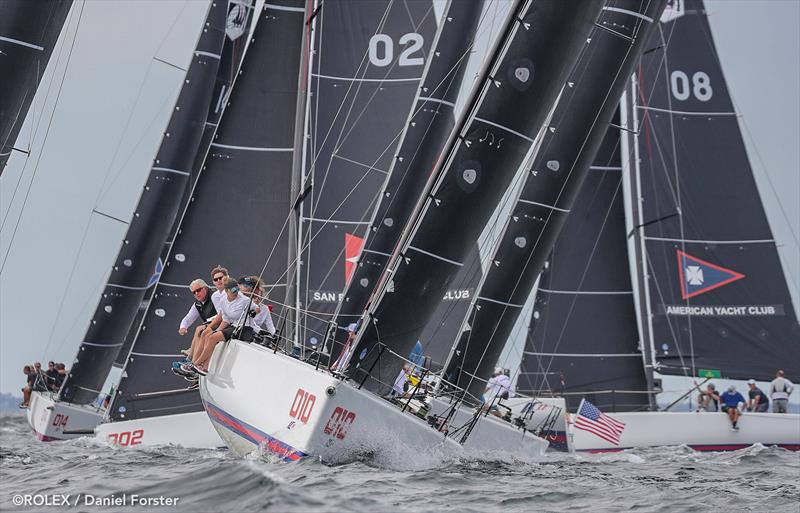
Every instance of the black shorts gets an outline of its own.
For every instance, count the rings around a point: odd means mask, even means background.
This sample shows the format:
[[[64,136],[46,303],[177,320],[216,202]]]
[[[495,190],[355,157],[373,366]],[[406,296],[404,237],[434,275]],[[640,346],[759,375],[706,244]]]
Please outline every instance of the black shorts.
[[[240,331],[242,332],[238,333],[237,339],[247,342],[251,341],[253,337],[253,328],[248,326],[244,326]],[[225,341],[229,341],[234,335],[234,331],[239,329],[234,326],[230,325],[225,328],[222,331]]]
[[[723,412],[727,412],[730,409],[737,409],[737,407],[736,406],[732,406],[724,405],[724,403],[721,407],[721,411]]]

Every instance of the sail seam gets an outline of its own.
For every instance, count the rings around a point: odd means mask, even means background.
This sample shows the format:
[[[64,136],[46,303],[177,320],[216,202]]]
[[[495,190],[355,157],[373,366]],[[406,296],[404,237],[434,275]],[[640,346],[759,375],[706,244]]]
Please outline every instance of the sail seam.
[[[110,283],[106,283],[108,284],[106,286],[115,288],[119,288],[131,290],[144,290],[148,289],[152,285],[140,286],[128,286]]]
[[[668,109],[666,109],[648,106],[637,105],[638,109],[654,111],[673,114],[689,115],[702,116],[735,116],[738,114],[735,112],[714,112],[692,111],[683,111]]]
[[[357,221],[337,220],[329,218],[321,218],[301,216],[301,221],[307,221],[328,223],[337,224],[365,225],[371,224],[367,221]]]
[[[533,139],[525,135],[510,128],[476,116],[473,119],[480,122],[496,127],[515,135],[533,144],[534,143]]]
[[[362,253],[368,253],[375,254],[387,257],[391,257],[392,255],[388,253],[378,251],[369,249],[362,249]]]
[[[410,244],[407,248],[418,252],[439,260],[461,267],[464,265],[461,263],[435,254],[421,249],[411,245]]]
[[[523,351],[525,355],[537,356],[572,357],[589,357],[587,358],[596,357],[634,357],[641,358],[641,353],[593,353],[589,354],[571,353],[553,353],[535,352]]]
[[[576,291],[560,290],[546,289],[541,287],[537,289],[542,292],[553,294],[580,295],[628,295],[633,294],[633,291]]]
[[[313,73],[311,75],[318,78],[322,78],[334,80],[338,80],[354,82],[377,82],[381,83],[386,82],[417,82],[421,79],[419,77],[411,78],[400,78],[394,79],[380,78],[376,79],[366,78],[343,77]]]
[[[478,296],[478,298],[477,299],[506,306],[517,308],[522,308],[525,306],[524,305],[505,302],[489,298],[482,296]]]
[[[145,353],[131,352],[130,355],[146,357],[174,357],[179,358],[183,356],[184,355],[178,354],[149,354]]]
[[[271,9],[281,11],[291,12],[304,13],[306,8],[302,7],[296,7],[286,6],[268,3],[264,3],[264,9]]]
[[[752,244],[775,243],[775,239],[764,239],[742,240],[701,240],[691,239],[671,238],[653,237],[645,236],[644,239],[649,240],[669,242],[701,243],[702,244]]]
[[[194,52],[195,56],[204,56],[214,58],[219,60],[221,57],[220,55],[209,52],[201,51],[196,51]]]
[[[82,345],[87,345],[95,347],[105,347],[109,348],[116,347],[123,345],[123,343],[113,344],[112,345],[106,344],[102,344],[87,342],[83,341],[85,342],[82,342]]]
[[[35,49],[40,51],[44,51],[44,47],[23,41],[3,36],[0,36],[0,41],[4,41]]]
[[[188,176],[190,175],[190,173],[185,171],[177,170],[169,168],[161,167],[153,167],[152,170],[154,171],[158,171],[172,173]]]
[[[617,12],[630,15],[646,21],[652,23],[653,19],[652,18],[637,12],[621,8],[605,6],[603,9],[604,11]]]
[[[441,99],[430,97],[424,97],[420,96],[417,101],[439,103],[445,105],[455,108],[455,103]]]
[[[248,151],[273,152],[293,152],[295,148],[289,147],[255,147],[243,146],[229,145],[217,143],[212,143],[211,146],[220,148],[241,150]]]
[[[561,208],[546,204],[527,200],[521,198],[517,201],[520,203],[530,204],[547,208],[551,210],[559,211],[565,213],[569,213],[571,210]]]

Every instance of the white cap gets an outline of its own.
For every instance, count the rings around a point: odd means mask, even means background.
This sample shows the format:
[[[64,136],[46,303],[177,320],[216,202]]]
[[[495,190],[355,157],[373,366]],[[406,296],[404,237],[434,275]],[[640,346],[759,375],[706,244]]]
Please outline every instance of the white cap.
[[[757,382],[753,379],[749,379],[747,382],[748,385],[755,385],[756,383]]]

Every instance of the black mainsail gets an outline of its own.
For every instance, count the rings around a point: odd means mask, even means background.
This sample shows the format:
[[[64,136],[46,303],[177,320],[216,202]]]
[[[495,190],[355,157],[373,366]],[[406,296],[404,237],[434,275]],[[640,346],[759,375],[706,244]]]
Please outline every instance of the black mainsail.
[[[645,376],[628,262],[619,139],[619,129],[612,127],[608,131],[541,274],[517,383],[517,391],[536,397],[542,394],[563,396],[570,410],[575,410],[583,397],[604,411],[633,411],[647,409],[650,405]]]
[[[568,80],[524,185],[521,190],[479,289],[473,307],[465,319],[465,328],[454,347],[453,357],[448,364],[446,377],[475,397],[480,396],[551,250],[602,142],[623,90],[644,46],[667,1],[619,0],[608,2],[591,33],[588,46]]]
[[[351,362],[350,375],[360,380],[366,370],[372,378],[363,385],[375,393],[385,393],[445,292],[449,283],[463,266],[464,259],[523,163],[582,49],[587,47],[587,38],[600,10],[601,2],[566,3],[546,0],[517,2],[499,39],[478,79],[478,83],[440,159],[382,278],[370,307],[364,316]]]
[[[118,355],[145,296],[155,284],[162,270],[160,257],[192,171],[192,166],[204,133],[207,112],[212,96],[225,34],[227,3],[219,2],[211,5],[182,88],[133,216],[97,307],[60,394],[60,399],[71,403],[88,404],[97,397],[111,367]]]
[[[305,160],[306,172],[301,190],[308,190],[301,205],[300,268],[297,277],[299,324],[298,342],[308,347],[321,345],[331,318],[348,278],[356,267],[355,260],[360,252],[380,190],[392,162],[397,144],[421,78],[426,57],[436,30],[436,17],[431,0],[350,0],[322,3],[316,14],[310,87],[309,120]]]
[[[780,368],[793,375],[800,373],[800,330],[772,235],[757,188],[701,0],[688,0],[676,5],[649,45],[659,50],[644,55],[636,81],[631,84],[623,122],[639,130],[625,135],[623,161],[631,165],[631,181],[626,191],[631,207],[631,247],[636,269],[632,276],[638,295],[642,329],[650,361],[661,374],[767,380]]]
[[[219,64],[211,101],[208,105],[204,129],[191,169],[187,184],[184,189],[177,211],[182,213],[191,197],[191,192],[201,171],[219,122],[225,109],[232,84],[241,64],[252,23],[255,0],[228,1],[228,11],[225,29],[225,40],[219,60]],[[122,347],[118,354],[114,366],[124,367],[129,352],[138,332],[140,324],[155,287],[150,287],[145,292],[135,318],[131,324]],[[163,268],[163,263],[167,259],[170,247],[180,227],[180,216],[176,215],[156,265],[158,269]]]
[[[391,167],[384,183],[361,251],[345,288],[334,318],[337,342],[331,346],[331,361],[335,361],[338,357],[345,339],[347,326],[361,316],[377,281],[383,271],[419,196],[455,124],[455,108],[463,77],[470,56],[484,1],[450,1],[444,13],[441,28],[437,34],[397,150],[393,152]],[[463,305],[467,300],[471,280],[465,280],[464,287],[445,295],[442,314],[451,313],[457,303]],[[436,323],[440,328],[443,323],[459,323],[454,317],[442,315]],[[436,329],[422,340],[431,340],[432,336],[441,334],[441,330]]]
[[[271,295],[281,299],[285,292],[285,275],[288,241],[284,227],[291,209],[290,190],[293,149],[295,108],[300,68],[305,6],[304,0],[273,0],[266,4],[258,19],[209,153],[182,218],[178,232],[127,362],[111,412],[111,420],[129,420],[191,412],[203,410],[198,392],[186,390],[184,381],[177,378],[169,371],[169,364],[190,341],[177,335],[178,324],[192,303],[187,287],[192,279],[207,276],[214,265],[223,264],[236,276],[258,274],[263,265],[263,254],[274,254],[262,275]],[[274,304],[276,318],[282,314],[280,304]]]
[[[72,4],[72,0],[3,0],[0,4],[0,83],[0,175],[2,175],[35,94]]]

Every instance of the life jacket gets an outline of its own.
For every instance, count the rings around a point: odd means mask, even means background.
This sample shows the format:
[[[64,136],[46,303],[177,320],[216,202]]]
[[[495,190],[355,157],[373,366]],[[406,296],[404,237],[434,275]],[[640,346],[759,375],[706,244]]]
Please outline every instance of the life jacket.
[[[204,322],[209,320],[215,316],[217,312],[211,298],[212,292],[209,288],[205,288],[207,292],[205,301],[195,300],[194,305]]]

